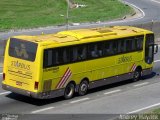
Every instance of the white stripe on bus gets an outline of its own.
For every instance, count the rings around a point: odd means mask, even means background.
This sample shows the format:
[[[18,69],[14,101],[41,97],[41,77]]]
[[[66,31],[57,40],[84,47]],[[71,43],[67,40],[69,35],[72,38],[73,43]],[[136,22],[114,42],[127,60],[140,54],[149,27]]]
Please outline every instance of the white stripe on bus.
[[[56,88],[60,88],[59,87],[62,83],[62,82],[65,78],[66,73],[67,73],[69,68],[68,67],[61,79]]]
[[[72,74],[70,70],[69,72],[64,81],[63,81],[61,86],[59,87],[63,87],[64,85],[70,77]]]
[[[132,66],[130,71],[133,72],[135,70],[136,66],[135,62]]]
[[[69,69],[68,69],[66,74],[65,75],[64,79],[61,81],[60,87],[62,87],[64,83],[67,79],[70,74],[71,73]]]
[[[136,66],[135,62],[132,70],[133,72]]]
[[[135,64],[135,62],[132,67],[131,72],[133,71]]]

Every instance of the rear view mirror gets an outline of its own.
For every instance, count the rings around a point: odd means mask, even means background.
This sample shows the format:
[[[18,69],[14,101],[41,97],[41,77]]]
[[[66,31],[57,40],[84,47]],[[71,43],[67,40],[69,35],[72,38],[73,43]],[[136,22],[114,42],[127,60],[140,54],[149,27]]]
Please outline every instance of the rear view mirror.
[[[158,44],[154,44],[154,53],[155,55],[158,51]]]

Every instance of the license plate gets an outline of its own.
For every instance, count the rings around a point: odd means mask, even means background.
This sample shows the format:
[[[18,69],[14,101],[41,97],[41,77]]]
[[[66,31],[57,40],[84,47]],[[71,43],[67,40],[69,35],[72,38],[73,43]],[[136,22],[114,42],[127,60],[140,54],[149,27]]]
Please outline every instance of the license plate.
[[[21,86],[22,86],[22,82],[16,81],[16,85]]]

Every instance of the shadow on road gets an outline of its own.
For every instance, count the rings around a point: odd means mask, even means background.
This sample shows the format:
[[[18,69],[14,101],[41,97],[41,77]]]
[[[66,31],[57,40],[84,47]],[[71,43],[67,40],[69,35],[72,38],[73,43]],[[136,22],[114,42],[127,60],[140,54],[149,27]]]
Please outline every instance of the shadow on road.
[[[38,106],[42,106],[44,105],[56,103],[60,102],[65,101],[64,97],[60,97],[51,99],[36,99],[21,95],[15,93],[11,93],[6,96],[6,97],[19,101],[30,104]],[[105,90],[113,88],[120,86],[126,85],[134,82],[131,80],[127,80],[125,81],[120,82],[113,84],[107,85],[100,87],[95,88],[88,91],[88,94],[90,94]],[[151,75],[145,76],[142,78],[142,80],[146,80],[152,78],[157,75],[154,71]],[[76,93],[75,96],[75,97],[79,97]]]
[[[132,79],[130,79],[125,81],[119,82],[112,84],[107,85],[93,89],[90,90],[89,93],[93,93],[104,90],[114,88],[120,86],[126,85],[134,82]],[[150,75],[144,76],[140,79],[143,80],[147,80],[152,78],[156,76],[157,74],[154,72],[153,71]]]
[[[149,75],[144,76],[143,75],[142,80],[150,79],[156,76],[157,75],[158,76],[160,75],[155,72],[153,72]]]
[[[29,97],[14,93],[11,93],[6,96],[6,97],[19,101],[30,104],[38,106],[41,106],[46,105],[52,103],[56,103],[64,100],[64,97],[60,97],[49,99],[36,99]]]

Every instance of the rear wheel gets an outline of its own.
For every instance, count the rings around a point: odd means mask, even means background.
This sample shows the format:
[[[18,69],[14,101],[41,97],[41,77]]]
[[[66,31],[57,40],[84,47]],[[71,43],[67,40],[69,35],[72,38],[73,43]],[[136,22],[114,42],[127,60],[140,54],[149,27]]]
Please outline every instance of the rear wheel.
[[[70,83],[66,86],[64,94],[65,99],[69,99],[73,97],[75,90],[75,85],[72,83]]]
[[[141,69],[137,69],[134,71],[133,79],[134,83],[136,81],[139,81],[141,77]]]
[[[82,96],[86,94],[88,90],[88,82],[85,80],[83,80],[80,84],[78,92],[80,96]]]

